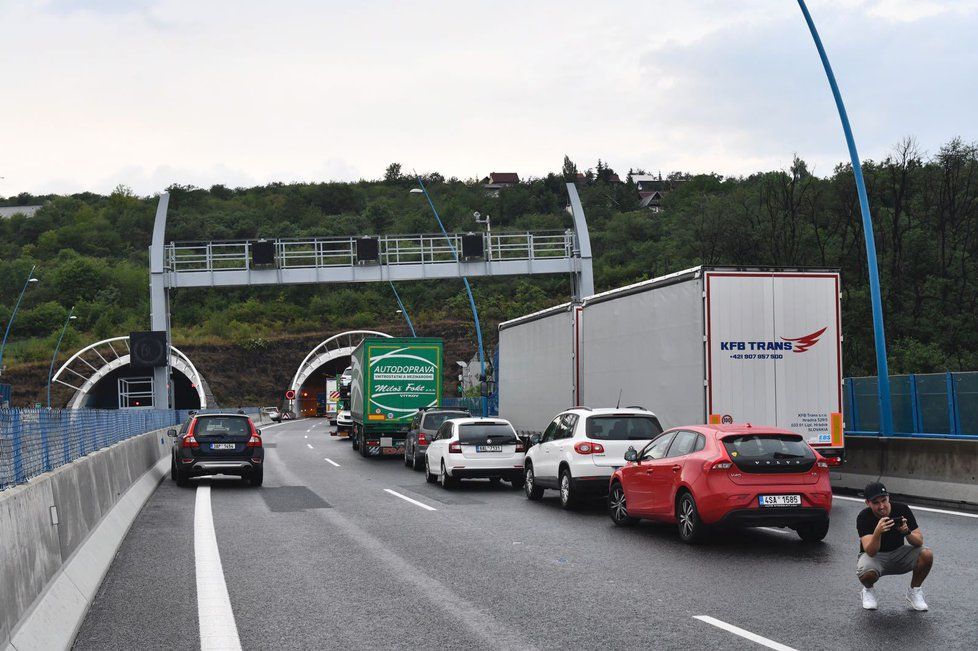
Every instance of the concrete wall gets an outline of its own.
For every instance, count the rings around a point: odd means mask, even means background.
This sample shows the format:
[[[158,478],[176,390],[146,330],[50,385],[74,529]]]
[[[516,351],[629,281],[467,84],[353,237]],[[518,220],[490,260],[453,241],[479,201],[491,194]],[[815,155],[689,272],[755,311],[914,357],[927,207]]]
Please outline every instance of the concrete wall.
[[[0,649],[11,642],[14,629],[52,587],[52,581],[95,528],[106,518],[126,491],[169,453],[171,442],[162,429],[126,440],[32,479],[29,483],[0,492]],[[81,587],[66,599],[85,599],[84,591],[94,593],[101,581],[100,574],[87,582],[96,584]],[[46,603],[64,603],[63,599],[46,599]],[[127,530],[131,521],[119,524]]]
[[[882,481],[891,493],[944,501],[978,505],[978,440],[889,438],[846,436],[846,464],[837,472],[831,473],[833,486],[852,489],[861,489],[871,481]]]

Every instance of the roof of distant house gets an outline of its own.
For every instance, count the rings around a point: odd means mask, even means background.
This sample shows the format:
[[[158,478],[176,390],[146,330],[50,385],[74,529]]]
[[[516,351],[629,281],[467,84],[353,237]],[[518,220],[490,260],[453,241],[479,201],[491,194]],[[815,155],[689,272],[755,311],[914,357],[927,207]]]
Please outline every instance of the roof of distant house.
[[[506,172],[502,173],[492,172],[489,176],[490,183],[497,184],[509,183],[514,184],[520,182],[518,173],[512,172]]]
[[[9,218],[17,214],[22,214],[28,217],[31,217],[43,206],[39,205],[31,205],[29,206],[16,206],[0,207],[0,218]]]

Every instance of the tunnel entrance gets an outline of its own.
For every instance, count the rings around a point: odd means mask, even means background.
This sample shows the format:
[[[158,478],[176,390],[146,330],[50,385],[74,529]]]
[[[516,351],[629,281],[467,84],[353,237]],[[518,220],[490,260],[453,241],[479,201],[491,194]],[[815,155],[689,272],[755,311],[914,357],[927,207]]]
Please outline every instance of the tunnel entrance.
[[[152,408],[152,376],[147,374],[147,369],[135,369],[126,364],[110,372],[97,381],[84,397],[79,408],[99,409]],[[182,373],[174,369],[170,377],[174,388],[174,398],[175,408],[179,410],[201,409],[200,399],[196,389],[190,379]]]
[[[351,362],[350,355],[343,355],[332,359],[314,369],[297,392],[297,414],[306,417],[334,417],[335,396],[331,398],[330,393],[339,392],[335,381]]]

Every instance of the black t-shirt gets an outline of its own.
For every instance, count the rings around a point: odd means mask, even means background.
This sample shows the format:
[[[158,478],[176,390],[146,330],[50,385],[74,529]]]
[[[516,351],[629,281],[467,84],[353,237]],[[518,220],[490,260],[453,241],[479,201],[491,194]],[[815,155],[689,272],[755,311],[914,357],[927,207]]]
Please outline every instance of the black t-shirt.
[[[857,515],[857,530],[859,538],[872,534],[881,518],[878,518],[868,506]],[[903,534],[899,533],[897,523],[890,530],[882,534],[879,551],[888,552],[895,550],[905,544],[905,538]],[[906,504],[891,502],[891,512],[889,516],[898,522],[901,517],[905,517],[910,532],[914,531],[918,526],[911,510]],[[860,540],[860,553],[865,551]]]

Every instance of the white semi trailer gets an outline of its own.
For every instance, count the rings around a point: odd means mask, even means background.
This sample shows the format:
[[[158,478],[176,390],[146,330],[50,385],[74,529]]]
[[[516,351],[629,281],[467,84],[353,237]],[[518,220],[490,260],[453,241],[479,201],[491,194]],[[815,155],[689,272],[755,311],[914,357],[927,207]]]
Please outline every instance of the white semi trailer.
[[[843,450],[840,278],[836,271],[699,267],[605,292],[499,324],[499,414],[523,431],[542,431],[559,411],[577,405],[595,407],[642,406],[655,412],[665,427],[728,422],[776,426],[794,430],[827,453]]]

